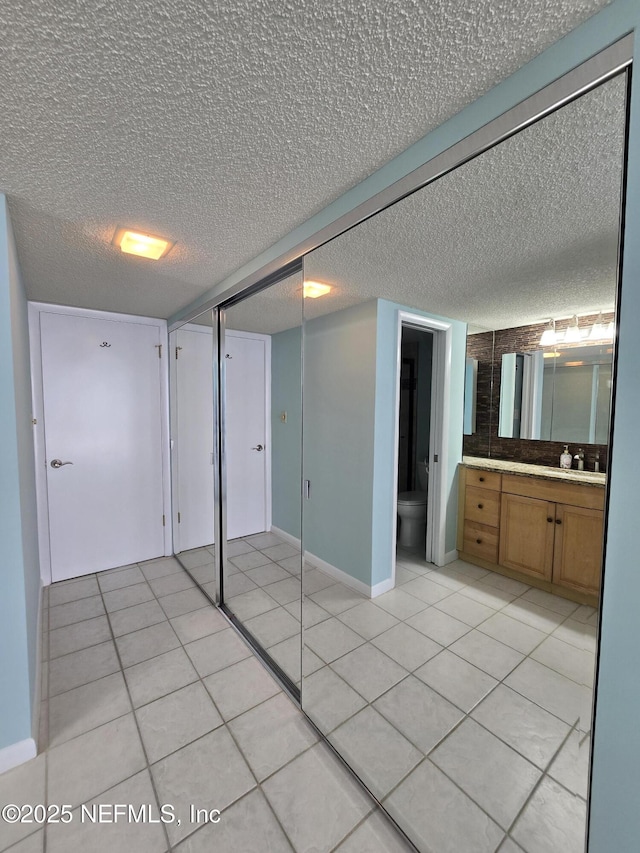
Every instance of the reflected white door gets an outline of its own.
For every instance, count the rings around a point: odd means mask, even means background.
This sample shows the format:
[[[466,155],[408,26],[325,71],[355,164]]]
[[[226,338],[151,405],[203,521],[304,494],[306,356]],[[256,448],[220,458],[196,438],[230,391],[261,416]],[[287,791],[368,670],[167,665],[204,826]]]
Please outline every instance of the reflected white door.
[[[213,411],[213,331],[211,327],[198,328],[180,328],[173,337],[177,349],[171,356],[175,358],[176,378],[174,395],[176,436],[173,448],[176,504],[176,512],[180,518],[175,527],[177,552],[213,544],[214,538]]]
[[[225,431],[227,484],[227,538],[232,539],[266,531],[268,523],[268,464],[270,449],[267,445],[268,431],[267,417],[270,383],[270,358],[269,339],[265,336],[256,336],[228,330],[225,335],[226,401],[226,427]]]
[[[158,326],[43,312],[40,316],[46,463],[52,581],[61,580],[164,555],[161,381],[161,361],[158,356],[162,333]]]

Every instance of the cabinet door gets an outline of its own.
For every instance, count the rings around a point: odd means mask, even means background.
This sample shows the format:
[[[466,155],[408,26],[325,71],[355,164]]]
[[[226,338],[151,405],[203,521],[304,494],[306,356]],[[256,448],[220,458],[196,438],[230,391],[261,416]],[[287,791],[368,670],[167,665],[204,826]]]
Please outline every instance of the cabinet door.
[[[500,564],[511,569],[551,581],[554,549],[555,503],[532,498],[503,493],[502,500],[500,534]]]
[[[586,592],[598,592],[600,588],[600,580],[602,561],[603,535],[603,511],[559,504],[556,508],[555,541],[553,571],[553,581],[558,584]]]

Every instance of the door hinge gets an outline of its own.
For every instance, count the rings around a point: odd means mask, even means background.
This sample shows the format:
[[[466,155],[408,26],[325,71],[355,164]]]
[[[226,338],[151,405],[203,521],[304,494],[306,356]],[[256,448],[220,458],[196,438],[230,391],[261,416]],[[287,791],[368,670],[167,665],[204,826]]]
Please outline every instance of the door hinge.
[[[177,521],[179,525],[181,522],[181,514],[179,511],[177,514]]]
[[[175,349],[175,355],[176,361],[179,357],[179,351],[183,349],[182,348],[181,346],[176,346]]]
[[[439,457],[438,454],[434,454],[433,458],[433,462],[436,463],[440,462],[439,461]]]
[[[310,480],[304,480],[303,483],[303,495],[306,500],[310,500]]]
[[[158,344],[160,345],[155,345],[155,349],[156,347],[158,351],[158,356],[160,360],[162,357],[162,344]]]
[[[166,526],[166,521],[165,516],[163,513],[162,520],[163,527]]]

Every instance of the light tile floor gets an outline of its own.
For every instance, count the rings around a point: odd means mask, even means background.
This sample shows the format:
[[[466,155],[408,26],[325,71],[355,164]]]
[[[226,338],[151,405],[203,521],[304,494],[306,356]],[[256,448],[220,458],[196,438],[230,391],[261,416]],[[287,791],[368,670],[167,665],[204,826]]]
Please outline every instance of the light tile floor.
[[[458,560],[441,570],[409,552],[398,551],[395,589],[371,601],[311,565],[304,564],[304,633],[302,702],[304,709],[421,849],[447,851],[472,849],[470,838],[480,837],[477,850],[522,849],[529,853],[583,850],[584,841],[597,613],[592,609]],[[229,605],[286,672],[299,684],[300,553],[270,533],[232,542],[231,571],[227,583]],[[434,802],[456,803],[455,808],[430,806],[420,790],[431,790]]]
[[[327,747],[309,723],[220,613],[208,602],[174,558],[165,558],[52,585],[45,593],[43,644],[43,713],[38,757],[0,776],[0,804],[69,804],[73,820],[67,823],[0,824],[0,850],[15,853],[105,853],[120,850],[142,853],[311,853],[365,853],[407,853],[409,847]],[[105,823],[95,824],[88,818],[96,804],[125,804],[138,814],[143,805],[154,821],[114,820],[112,809],[104,810]],[[193,822],[191,808],[222,811],[219,823]],[[157,823],[161,804],[171,804],[181,822]]]
[[[75,809],[71,826],[0,826],[0,850],[28,853],[46,851],[111,850],[116,845],[136,851],[337,851],[351,853],[407,850],[407,846],[317,737],[311,726],[173,558],[167,558],[51,586],[45,640],[43,740],[50,748],[33,761],[0,777],[0,801],[69,802]],[[405,551],[398,554],[397,588],[371,602],[313,567],[305,567],[303,707],[422,850],[438,853],[489,851],[540,853],[583,851],[596,612],[459,561],[441,570]],[[236,561],[226,585],[233,608],[285,670],[294,676],[299,659],[300,557],[266,534],[234,543]],[[90,802],[172,803],[184,817],[181,824],[80,824],[78,804]],[[212,551],[200,549],[180,556],[205,589],[213,578]],[[188,806],[225,809],[221,823],[198,826],[188,821]]]

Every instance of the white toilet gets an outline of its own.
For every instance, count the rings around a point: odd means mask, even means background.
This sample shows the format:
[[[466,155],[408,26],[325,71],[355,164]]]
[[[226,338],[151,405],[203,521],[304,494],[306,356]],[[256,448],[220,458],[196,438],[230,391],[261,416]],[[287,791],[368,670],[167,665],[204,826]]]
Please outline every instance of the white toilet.
[[[398,546],[411,549],[424,545],[425,539],[428,486],[428,464],[426,458],[418,466],[419,491],[407,491],[398,493],[397,507],[399,527],[397,541]]]

